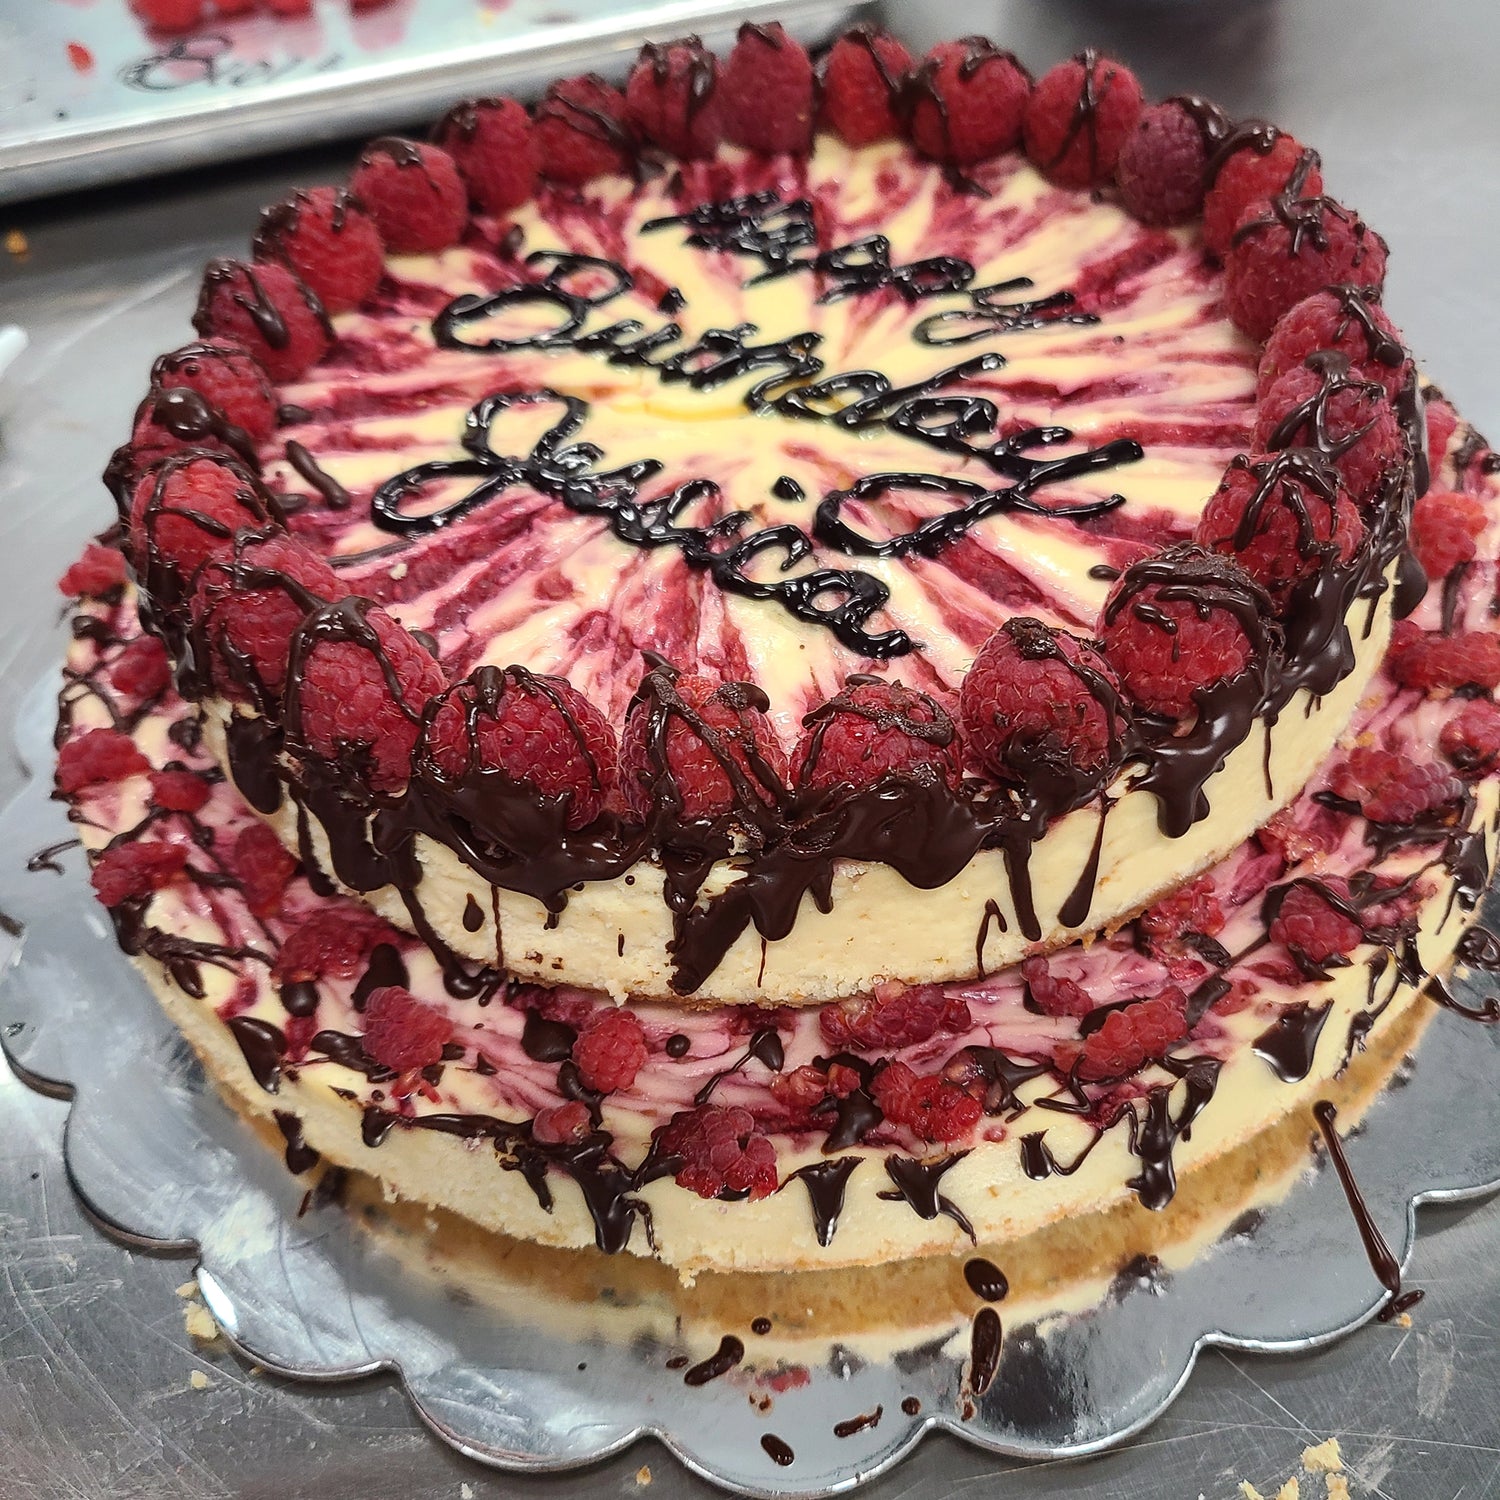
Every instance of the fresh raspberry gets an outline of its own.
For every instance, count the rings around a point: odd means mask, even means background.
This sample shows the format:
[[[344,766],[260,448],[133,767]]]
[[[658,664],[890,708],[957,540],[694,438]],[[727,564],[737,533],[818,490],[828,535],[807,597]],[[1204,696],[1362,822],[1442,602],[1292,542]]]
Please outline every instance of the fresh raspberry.
[[[460,240],[468,220],[468,191],[453,157],[444,149],[395,137],[382,137],[365,146],[350,181],[350,189],[371,216],[387,248],[396,254],[433,253],[447,248]]]
[[[66,740],[59,750],[55,779],[60,792],[70,796],[92,785],[121,781],[150,770],[151,763],[129,736],[113,729],[95,728]]]
[[[1188,1036],[1185,1014],[1186,998],[1180,990],[1169,986],[1156,997],[1138,1000],[1108,1014],[1103,1024],[1086,1037],[1076,1066],[1079,1078],[1094,1082],[1124,1078],[1138,1071],[1149,1062],[1159,1060],[1176,1044]]]
[[[645,43],[628,80],[625,96],[627,121],[639,137],[678,157],[688,159],[709,157],[716,151],[722,134],[718,96],[718,61],[695,36],[666,44]]]
[[[237,531],[264,525],[267,513],[245,472],[215,459],[205,457],[171,461],[139,481],[134,492],[129,527],[131,543],[138,566],[144,570],[150,563],[164,563],[188,580],[210,559],[229,554]]]
[[[928,770],[955,787],[961,774],[956,729],[947,711],[932,697],[885,680],[850,678],[843,691],[806,716],[804,730],[792,757],[799,789],[819,792],[840,786],[863,790],[890,776],[906,776]]]
[[[914,64],[910,53],[900,41],[878,28],[867,24],[854,27],[835,42],[823,64],[819,122],[851,146],[861,146],[900,135],[900,104],[903,86]]]
[[[808,1064],[773,1074],[770,1084],[771,1096],[788,1111],[802,1119],[808,1118],[829,1094],[829,1076],[823,1069]]]
[[[810,143],[814,113],[814,72],[804,47],[786,33],[780,21],[762,25],[744,23],[722,72],[719,90],[724,131],[729,141],[765,155],[806,151]]]
[[[1315,883],[1295,883],[1275,893],[1280,899],[1279,908],[1269,927],[1269,938],[1313,965],[1326,965],[1329,960],[1346,956],[1365,939],[1364,928],[1335,902],[1347,897],[1347,891],[1328,887],[1335,900]]]
[[[189,31],[203,23],[207,13],[206,0],[129,0],[130,11],[152,29],[165,34],[175,34]]]
[[[538,168],[531,118],[525,108],[515,100],[495,98],[470,101],[455,108],[439,123],[435,138],[452,156],[473,200],[487,213],[503,214],[528,201],[534,193]]]
[[[127,901],[144,899],[165,888],[182,875],[187,863],[187,849],[180,845],[155,842],[134,842],[108,846],[100,854],[91,873],[91,882],[98,898],[107,907],[114,908]]]
[[[1387,659],[1388,670],[1400,685],[1421,690],[1477,688],[1490,691],[1500,687],[1500,635],[1488,630],[1458,631],[1450,636],[1423,632],[1409,620],[1397,621]]]
[[[366,1002],[362,1047],[371,1058],[399,1074],[417,1070],[441,1062],[444,1048],[453,1037],[453,1023],[445,1013],[419,1000],[408,990],[399,986],[386,986],[373,989]]]
[[[1353,749],[1347,760],[1334,768],[1329,778],[1330,788],[1337,796],[1358,803],[1366,818],[1379,823],[1409,823],[1460,798],[1464,791],[1461,783],[1436,761],[1416,762],[1407,755],[1377,747],[1366,746]]]
[[[337,638],[313,635],[301,660],[301,680],[293,685],[297,712],[288,714],[302,749],[363,776],[372,790],[391,795],[406,786],[424,704],[447,685],[441,668],[408,631],[381,609],[349,602],[324,609],[311,619],[325,620],[334,609],[345,626]],[[299,634],[293,653],[304,639]]]
[[[1323,289],[1297,303],[1280,318],[1264,348],[1258,368],[1258,399],[1264,399],[1282,373],[1303,366],[1310,355],[1330,350],[1345,356],[1356,378],[1380,383],[1393,403],[1410,376],[1412,366],[1402,342],[1402,336],[1383,309],[1364,289],[1350,285]]]
[[[211,785],[200,773],[182,769],[169,769],[150,772],[153,805],[161,811],[188,814],[198,813],[207,803],[211,794]]]
[[[1315,357],[1313,366],[1296,367],[1281,375],[1259,404],[1253,442],[1257,451],[1268,452],[1294,446],[1309,447],[1322,451],[1338,471],[1356,505],[1365,506],[1375,500],[1389,471],[1404,460],[1405,448],[1398,419],[1380,386],[1344,372],[1340,356],[1330,355],[1325,362]]]
[[[1284,809],[1257,830],[1256,837],[1263,849],[1278,856],[1289,866],[1328,854],[1338,845],[1340,834],[1339,821],[1333,813],[1315,803],[1303,802]]]
[[[1182,224],[1198,216],[1204,202],[1207,153],[1203,131],[1191,113],[1180,104],[1170,101],[1145,108],[1121,149],[1115,172],[1123,203],[1137,220],[1152,227]]]
[[[539,1144],[565,1146],[581,1144],[592,1132],[592,1125],[587,1107],[578,1101],[568,1101],[561,1104],[541,1109],[532,1122],[532,1136]]]
[[[1033,83],[1029,74],[1010,54],[996,50],[986,38],[975,37],[935,45],[913,75],[908,89],[911,104],[910,134],[917,149],[928,158],[960,167],[973,165],[1018,145]]]
[[[674,1181],[707,1199],[722,1197],[762,1199],[776,1190],[778,1183],[775,1148],[770,1140],[757,1132],[755,1121],[749,1110],[709,1105],[676,1114],[656,1135],[657,1154],[680,1160]]]
[[[353,901],[325,901],[290,931],[277,955],[271,976],[280,984],[311,981],[332,977],[349,979],[358,974],[376,945],[400,943],[399,933],[367,908]]]
[[[1472,561],[1476,554],[1476,540],[1485,530],[1488,519],[1483,505],[1473,497],[1454,491],[1429,491],[1415,502],[1410,527],[1410,544],[1430,581],[1439,582],[1461,565]]]
[[[924,1042],[940,1032],[955,1035],[968,1029],[973,1019],[965,1001],[950,996],[938,985],[908,986],[896,980],[877,983],[872,992],[826,1006],[819,1013],[820,1030],[826,1042],[835,1049],[897,1050]]]
[[[579,186],[598,176],[628,172],[634,159],[634,143],[625,124],[625,96],[598,76],[590,74],[553,83],[536,109],[533,131],[541,176],[571,186]]]
[[[327,563],[303,545],[287,536],[251,538],[238,548],[233,562],[221,562],[203,571],[194,603],[196,616],[212,649],[209,665],[216,686],[229,696],[244,700],[248,690],[259,689],[261,697],[276,701],[283,690],[292,638],[308,614],[309,595],[313,606],[341,597],[345,589]]]
[[[236,837],[230,861],[231,868],[238,877],[249,909],[256,917],[269,918],[279,911],[288,884],[297,867],[297,862],[267,824],[257,821],[245,826]]]
[[[1468,778],[1487,776],[1500,759],[1500,706],[1488,699],[1477,699],[1466,703],[1458,714],[1443,726],[1439,742],[1441,750],[1453,763],[1460,774]]]
[[[1088,992],[1072,978],[1051,974],[1046,957],[1034,956],[1023,961],[1020,971],[1031,1004],[1043,1013],[1052,1016],[1082,1016],[1094,1009],[1095,1002]]]
[[[1434,392],[1430,392],[1425,402],[1428,449],[1432,471],[1436,475],[1448,450],[1457,427],[1458,418],[1455,410],[1449,403]]]
[[[328,313],[342,313],[359,307],[374,291],[384,272],[384,247],[374,219],[344,190],[324,187],[295,191],[287,199],[264,210],[252,245],[257,264],[280,263],[290,268],[316,296]]]
[[[1350,210],[1330,199],[1319,197],[1293,199],[1285,197],[1248,206],[1238,223],[1225,258],[1225,305],[1233,324],[1252,339],[1265,342],[1279,319],[1305,298],[1331,284],[1344,283],[1378,293],[1383,284],[1387,258],[1386,242]]]
[[[90,543],[81,557],[68,568],[58,582],[59,590],[67,597],[90,598],[108,601],[117,596],[127,580],[124,555],[116,548]]]
[[[1281,608],[1296,585],[1317,574],[1327,559],[1349,562],[1364,536],[1365,527],[1336,470],[1309,454],[1294,450],[1273,455],[1239,455],[1230,463],[1219,486],[1201,514],[1194,535],[1200,545],[1233,558]]]
[[[1269,614],[1270,600],[1234,563],[1187,543],[1132,565],[1117,582],[1104,607],[1102,638],[1104,651],[1129,696],[1149,712],[1182,720],[1196,713],[1198,695],[1253,665],[1260,644],[1246,628]]]
[[[333,341],[326,311],[317,298],[287,267],[273,263],[250,266],[232,260],[216,259],[207,265],[193,324],[204,338],[241,344],[275,381],[292,382],[325,356]]]
[[[618,751],[614,731],[602,713],[564,679],[530,674],[526,669],[482,667],[469,679],[450,688],[430,711],[423,733],[424,750],[445,778],[457,781],[475,766],[496,771],[550,800],[566,799],[566,826],[579,829],[598,818],[617,779]]]
[[[1250,206],[1264,203],[1284,191],[1296,176],[1294,195],[1315,197],[1324,191],[1319,158],[1290,135],[1278,134],[1265,152],[1252,142],[1235,151],[1224,161],[1204,196],[1202,234],[1206,249],[1222,259],[1228,255],[1238,223]]]
[[[1047,178],[1062,186],[1078,188],[1103,185],[1113,179],[1123,146],[1137,122],[1142,106],[1142,90],[1133,73],[1120,62],[1099,56],[1090,50],[1054,66],[1037,82],[1026,108],[1024,130],[1026,155]]]
[[[673,679],[668,670],[659,669],[647,675],[627,713],[620,750],[620,782],[627,803],[639,818],[648,818],[658,802],[685,821],[721,817],[735,810],[754,811],[776,806],[783,796],[787,769],[785,753],[766,714],[768,703],[760,689],[745,683],[714,684],[701,676],[685,675]]]
[[[953,1142],[966,1137],[982,1117],[982,1102],[937,1075],[919,1075],[899,1060],[888,1063],[875,1074],[870,1088],[874,1098],[888,1122],[906,1127],[921,1140],[928,1142]]]
[[[584,1085],[591,1090],[607,1093],[630,1088],[649,1055],[644,1032],[636,1015],[631,1010],[610,1008],[602,1010],[579,1035],[573,1047],[572,1056]]]
[[[143,636],[126,647],[110,668],[110,681],[118,691],[128,696],[143,700],[155,699],[171,684],[171,666],[161,642],[154,637]]]
[[[982,769],[1005,784],[1024,786],[1039,766],[1064,767],[1097,781],[1119,761],[1124,727],[1114,669],[1092,644],[1028,617],[1007,620],[982,646],[960,689],[960,713],[970,754]]]
[[[155,390],[190,389],[202,396],[209,406],[242,430],[257,448],[270,440],[278,423],[275,393],[263,369],[245,350],[231,344],[196,343],[158,357],[151,370],[152,385]]]
[[[1137,920],[1142,932],[1154,946],[1174,944],[1190,933],[1213,937],[1223,930],[1226,918],[1217,897],[1211,876],[1205,875],[1190,881],[1142,912]]]

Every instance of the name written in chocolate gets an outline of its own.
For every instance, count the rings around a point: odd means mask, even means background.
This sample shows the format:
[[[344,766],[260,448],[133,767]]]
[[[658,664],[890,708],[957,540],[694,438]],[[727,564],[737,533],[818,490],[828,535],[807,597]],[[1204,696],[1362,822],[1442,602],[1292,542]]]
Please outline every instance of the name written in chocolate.
[[[581,254],[538,250],[525,261],[538,278],[488,294],[456,297],[432,321],[433,338],[443,347],[487,353],[564,349],[597,355],[612,365],[653,369],[661,381],[707,390],[756,374],[743,399],[747,409],[856,429],[880,427],[925,446],[976,461],[1007,482],[997,486],[919,470],[875,473],[821,496],[810,531],[786,521],[751,531],[753,512],[729,511],[704,524],[684,524],[684,515],[717,511],[721,491],[713,480],[695,476],[647,499],[643,492],[666,473],[666,464],[651,458],[608,470],[599,446],[575,440],[589,415],[588,402],[549,389],[489,396],[468,411],[462,442],[466,457],[421,463],[387,480],[372,497],[372,518],[383,530],[402,535],[430,534],[521,484],[577,510],[606,517],[616,538],[640,548],[670,546],[727,592],[777,603],[795,618],[828,628],[843,645],[867,658],[889,659],[920,648],[902,628],[872,632],[868,623],[890,600],[887,584],[858,568],[819,566],[793,573],[822,547],[845,556],[933,555],[991,516],[1015,511],[1085,521],[1124,503],[1121,495],[1048,505],[1039,495],[1049,487],[1140,459],[1140,443],[1122,438],[1088,450],[1049,455],[1073,439],[1066,427],[1036,427],[1000,436],[1000,409],[986,397],[954,387],[1005,365],[1003,354],[986,350],[903,387],[875,369],[826,374],[815,331],[759,343],[755,324],[708,330],[689,345],[675,320],[652,330],[633,317],[589,329],[591,314],[634,289],[635,277],[617,262]],[[995,296],[1030,286],[1024,279],[972,290],[972,265],[947,255],[898,267],[883,235],[802,257],[816,242],[809,204],[762,193],[704,205],[644,227],[688,226],[688,244],[752,256],[762,267],[752,282],[808,271],[826,283],[821,302],[891,287],[907,300],[964,293],[968,305],[924,318],[913,335],[933,347],[1065,321],[1091,324],[1065,291],[1032,301],[1001,303]],[[848,502],[866,512],[902,497],[947,501],[947,507],[908,530],[870,537],[843,518]],[[551,404],[559,418],[524,454],[507,452],[506,414]],[[473,478],[469,492],[437,508],[419,504],[434,486]]]

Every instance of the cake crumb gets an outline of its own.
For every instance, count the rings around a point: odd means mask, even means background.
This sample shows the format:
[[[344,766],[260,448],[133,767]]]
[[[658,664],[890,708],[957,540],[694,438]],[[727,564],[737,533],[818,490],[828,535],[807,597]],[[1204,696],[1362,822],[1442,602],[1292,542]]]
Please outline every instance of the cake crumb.
[[[176,1296],[185,1300],[197,1300],[199,1291],[198,1284],[194,1281],[188,1281],[178,1286],[175,1292]]]
[[[189,1375],[189,1384],[194,1391],[202,1391],[210,1388],[210,1382],[208,1377],[202,1370],[194,1369]]]
[[[1277,1493],[1275,1500],[1300,1500],[1300,1486],[1299,1481],[1295,1476],[1288,1479]]]
[[[24,260],[28,258],[30,253],[30,246],[27,236],[20,229],[11,229],[4,235],[4,245],[7,252],[17,260]]]
[[[405,578],[408,572],[408,563],[403,561],[393,566],[389,571],[388,576],[391,581],[399,581]]]
[[[1247,1481],[1241,1481],[1239,1487],[1242,1500],[1264,1500],[1264,1496],[1254,1485]]]
[[[642,1465],[637,1471],[635,1475],[635,1481],[639,1487],[644,1487],[649,1486],[652,1482],[652,1473],[648,1465]]]
[[[1413,1319],[1410,1313],[1404,1311],[1393,1320],[1396,1326],[1405,1330],[1413,1327]]]
[[[195,1340],[201,1343],[213,1343],[219,1339],[221,1330],[209,1311],[200,1303],[191,1303],[184,1309],[184,1321],[186,1332]]]
[[[472,1486],[464,1481],[461,1485],[461,1500],[473,1500],[475,1492]]]
[[[1330,1474],[1327,1479],[1327,1500],[1351,1500],[1347,1479],[1341,1474]]]
[[[1343,1466],[1340,1446],[1336,1437],[1331,1437],[1320,1444],[1306,1448],[1302,1453],[1301,1464],[1303,1469],[1309,1473],[1332,1473],[1342,1470]]]

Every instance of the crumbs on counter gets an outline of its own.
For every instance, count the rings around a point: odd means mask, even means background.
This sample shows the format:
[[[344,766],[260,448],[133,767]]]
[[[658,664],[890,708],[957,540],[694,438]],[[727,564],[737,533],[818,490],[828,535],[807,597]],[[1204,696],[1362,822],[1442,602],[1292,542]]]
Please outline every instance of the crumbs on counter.
[[[29,258],[30,252],[29,240],[23,231],[14,228],[5,232],[4,239],[5,250],[16,260],[23,261]]]
[[[1338,1439],[1331,1437],[1322,1442],[1305,1448],[1301,1454],[1300,1467],[1304,1477],[1323,1477],[1326,1500],[1350,1500],[1349,1484],[1343,1473],[1343,1457]],[[1302,1500],[1302,1479],[1294,1475],[1285,1480],[1272,1498],[1267,1496],[1248,1481],[1239,1481],[1238,1492],[1243,1500]],[[1318,1500],[1316,1487],[1310,1487],[1307,1500]]]

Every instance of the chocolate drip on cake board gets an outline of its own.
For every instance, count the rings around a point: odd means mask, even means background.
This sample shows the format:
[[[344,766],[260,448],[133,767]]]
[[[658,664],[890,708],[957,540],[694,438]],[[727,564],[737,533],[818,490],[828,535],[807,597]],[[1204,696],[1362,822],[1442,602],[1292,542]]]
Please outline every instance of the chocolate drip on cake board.
[[[1403,1292],[1400,1266],[1374,1219],[1354,1176],[1336,1127],[1337,1110],[1331,1102],[1323,1100],[1313,1105],[1313,1113],[1358,1229],[1366,1254],[1376,1278],[1390,1295],[1379,1314],[1383,1322],[1412,1307],[1422,1296],[1421,1291]]]
[[[739,1364],[744,1359],[745,1349],[743,1342],[735,1336],[725,1334],[714,1354],[687,1369],[683,1377],[684,1384],[695,1387],[704,1385],[722,1376]]]

